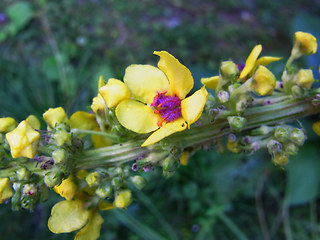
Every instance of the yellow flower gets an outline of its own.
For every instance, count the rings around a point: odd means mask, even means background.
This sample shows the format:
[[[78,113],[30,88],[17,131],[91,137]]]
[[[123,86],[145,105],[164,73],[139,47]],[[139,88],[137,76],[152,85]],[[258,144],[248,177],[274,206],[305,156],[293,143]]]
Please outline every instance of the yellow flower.
[[[307,54],[305,55],[315,54],[317,50],[317,40],[312,34],[300,31],[295,33],[295,38],[294,49],[299,49],[300,54]]]
[[[77,186],[73,180],[73,178],[71,175],[70,177],[62,181],[60,185],[54,187],[54,191],[60,195],[60,196],[65,198],[66,200],[70,200],[73,198],[77,191]]]
[[[33,115],[29,115],[26,119],[27,122],[35,129],[39,130],[41,125],[40,122],[37,117]]]
[[[300,69],[298,75],[298,83],[299,85],[308,89],[310,89],[311,86],[314,81],[314,77],[311,69]]]
[[[124,84],[118,80],[107,84],[104,88],[105,90],[114,85],[118,85],[119,92],[112,91],[108,91],[108,98],[105,98],[108,106],[113,106],[115,101],[120,98],[121,100],[116,107],[116,115],[121,125],[137,133],[148,133],[153,132],[149,137],[141,146],[147,146],[159,141],[164,138],[176,132],[184,130],[187,126],[198,120],[203,110],[208,94],[204,86],[188,98],[185,98],[193,87],[194,82],[190,71],[175,58],[165,51],[157,51],[153,54],[160,56],[160,60],[158,64],[159,68],[149,65],[131,65],[126,70],[124,78]],[[128,92],[130,93],[131,99],[128,99]],[[109,104],[109,99],[113,100]],[[127,87],[129,91],[125,90]]]
[[[242,70],[240,74],[239,79],[241,79],[245,78],[249,75],[250,76],[258,65],[262,65],[265,66],[272,62],[281,60],[283,58],[281,57],[275,57],[265,56],[258,59],[258,57],[260,54],[262,50],[262,46],[260,45],[256,45],[251,52],[248,57],[246,61],[245,66]]]
[[[103,115],[105,114],[105,110],[106,106],[105,102],[100,93],[99,92],[97,96],[93,98],[93,102],[92,103],[91,108],[95,114],[99,114],[98,113]],[[103,77],[104,76],[100,76],[98,85],[98,89],[102,87],[106,84],[106,82]]]
[[[276,86],[276,80],[274,76],[271,71],[270,71],[265,67],[261,65],[260,65],[257,70],[254,76],[253,87],[253,88],[256,92],[262,96],[272,94],[273,90]]]
[[[0,203],[1,203],[5,200],[11,197],[14,193],[13,189],[12,188],[12,184],[8,178],[0,178]]]
[[[315,133],[320,136],[320,121],[316,121],[318,122],[313,123],[312,128]]]
[[[39,142],[40,136],[39,132],[35,131],[27,122],[28,121],[24,120],[12,131],[6,134],[6,138],[10,146],[11,150],[11,154],[13,158],[23,157],[32,158],[33,158],[37,151],[38,144]]]
[[[71,130],[72,129],[77,128],[75,129],[92,130],[98,128],[99,126],[97,122],[94,114],[91,114],[87,112],[81,111],[76,111],[70,118],[70,122],[69,122]]]
[[[215,90],[218,84],[219,80],[219,76],[212,76],[214,77],[205,78],[201,78],[201,83],[207,87],[213,90]]]
[[[63,108],[62,107],[58,107],[56,108],[49,108],[43,115],[43,117],[46,123],[52,128],[54,128],[56,124],[66,123],[68,122],[68,118]]]
[[[114,202],[114,206],[118,208],[126,208],[131,204],[132,200],[132,194],[130,190],[125,190],[116,195]]]
[[[7,118],[0,118],[0,132],[5,133],[12,131],[17,125],[17,123],[14,119],[10,117],[5,117]]]

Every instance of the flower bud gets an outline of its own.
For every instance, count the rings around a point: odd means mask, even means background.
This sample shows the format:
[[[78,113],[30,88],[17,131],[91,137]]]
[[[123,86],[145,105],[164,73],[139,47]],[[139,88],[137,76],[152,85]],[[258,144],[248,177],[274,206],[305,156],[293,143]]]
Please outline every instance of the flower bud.
[[[289,137],[288,130],[282,127],[277,127],[274,133],[274,135],[276,139],[277,140],[281,142],[284,142],[286,139],[287,141],[288,135]]]
[[[288,143],[284,146],[284,150],[287,154],[292,155],[296,155],[298,151],[298,147],[293,143]]]
[[[317,50],[317,40],[312,34],[304,32],[300,32],[300,31],[295,33],[295,40],[294,47],[292,51],[296,51],[301,55],[306,55],[315,54]]]
[[[135,176],[131,177],[131,180],[134,185],[140,190],[146,186],[146,180],[141,176]]]
[[[272,160],[274,163],[274,164],[282,166],[286,165],[288,162],[288,158],[286,154],[282,153],[277,153],[275,154],[274,155]]]
[[[72,200],[72,199],[76,193],[78,188],[74,181],[72,176],[71,176],[66,179],[63,180],[60,185],[58,185],[54,186],[54,191],[60,195],[60,196],[65,198],[67,200]]]
[[[111,181],[112,187],[113,185],[115,189],[118,189],[122,186],[123,182],[121,178],[119,177],[114,177]]]
[[[225,78],[232,78],[237,75],[239,71],[237,66],[234,62],[230,61],[225,61],[221,63],[220,67],[220,71],[221,75]]]
[[[35,185],[33,184],[25,184],[22,190],[23,195],[24,194],[35,195],[37,193],[37,189]]]
[[[290,136],[290,140],[299,146],[303,145],[305,140],[306,140],[306,137],[304,131],[300,129],[297,128],[293,128],[295,129],[292,129]]]
[[[114,206],[118,208],[126,208],[131,204],[132,200],[132,194],[130,190],[124,190],[117,194],[114,201]]]
[[[1,203],[5,200],[11,197],[14,193],[13,189],[12,188],[12,184],[9,179],[10,178],[0,178],[0,203]]]
[[[281,143],[277,141],[272,139],[273,140],[271,140],[267,143],[267,147],[270,154],[272,155],[281,151],[282,149],[282,145]]]
[[[51,171],[49,172],[45,175],[44,180],[45,184],[50,188],[54,187],[55,186],[60,184],[62,179],[61,178],[61,174],[58,173],[54,171]]]
[[[31,177],[31,173],[28,169],[24,168],[21,168],[17,170],[16,173],[18,180],[23,181],[27,180]]]
[[[260,65],[256,71],[254,76],[253,78],[254,80],[252,86],[253,90],[261,96],[270,95],[273,93],[273,90],[276,86],[276,79],[272,72],[262,65]]]
[[[245,99],[239,99],[236,104],[236,109],[237,113],[240,113],[244,112],[245,108],[246,110],[247,104],[247,100]]]
[[[77,178],[83,180],[81,179],[85,179],[88,174],[88,171],[86,170],[79,170],[78,172],[77,170],[76,176]]]
[[[177,166],[177,161],[171,156],[169,156],[163,160],[162,163],[163,171],[175,171]]]
[[[91,172],[93,173],[89,173],[86,177],[86,181],[87,183],[90,187],[94,186],[98,186],[100,183],[101,178],[101,174],[97,172]]]
[[[302,97],[304,92],[303,91],[301,87],[297,85],[293,85],[295,86],[292,86],[291,91],[293,97],[296,98],[300,98]]]
[[[43,117],[48,126],[54,129],[56,124],[66,123],[68,122],[68,118],[63,108],[62,107],[59,107],[55,108],[49,108],[43,115]]]
[[[318,122],[313,123],[312,128],[315,133],[320,136],[320,121],[316,121]]]
[[[54,133],[53,137],[58,147],[59,146],[63,146],[65,144],[71,145],[71,137],[70,133],[66,132],[68,131],[63,130],[59,130]]]
[[[300,86],[305,88],[310,89],[311,86],[314,81],[314,77],[311,69],[301,69],[298,74],[298,82],[297,82]]]
[[[55,164],[58,164],[64,162],[66,159],[66,153],[64,149],[57,149],[52,152],[52,157],[54,161]]]
[[[271,127],[265,125],[263,125],[251,131],[251,133],[253,136],[256,135],[266,135],[270,133],[272,130],[273,132],[273,129],[275,128]]]
[[[230,116],[227,118],[232,132],[239,132],[245,127],[246,123],[246,119],[242,117],[236,116]]]
[[[224,103],[228,102],[230,97],[228,92],[223,90],[220,90],[218,93],[218,98],[220,102],[220,103]]]
[[[26,119],[27,122],[35,129],[39,130],[41,125],[40,122],[37,117],[33,115],[29,115]]]
[[[12,131],[6,134],[6,138],[10,146],[11,152],[12,157],[15,158],[22,157],[33,158],[37,152],[38,145],[40,137],[40,133],[36,131],[24,120]]]
[[[105,184],[105,185],[100,186],[96,189],[95,193],[99,198],[103,199],[111,196],[112,192],[112,189],[110,185],[109,184]]]
[[[9,132],[16,128],[17,124],[17,123],[14,119],[10,117],[5,117],[7,118],[0,118],[0,132],[5,133]]]

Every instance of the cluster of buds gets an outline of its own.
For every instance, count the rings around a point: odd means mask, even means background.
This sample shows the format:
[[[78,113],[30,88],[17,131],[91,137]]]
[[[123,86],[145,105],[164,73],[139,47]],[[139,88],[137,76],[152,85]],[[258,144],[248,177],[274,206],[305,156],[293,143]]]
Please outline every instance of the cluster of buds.
[[[266,56],[258,58],[262,50],[261,44],[254,47],[244,64],[237,64],[230,60],[222,62],[219,69],[219,75],[201,79],[203,86],[193,92],[194,80],[190,71],[172,55],[165,51],[155,51],[154,54],[160,57],[157,67],[149,65],[131,65],[126,69],[123,81],[112,78],[107,81],[100,77],[98,87],[99,94],[92,100],[91,112],[77,111],[69,117],[62,107],[50,108],[42,116],[47,128],[41,131],[39,119],[32,115],[18,124],[13,118],[0,118],[0,203],[11,203],[14,210],[25,209],[32,211],[38,202],[45,201],[51,189],[65,199],[55,204],[48,222],[49,229],[55,233],[78,231],[75,239],[98,239],[103,220],[99,212],[116,208],[126,209],[131,203],[133,198],[131,190],[133,186],[141,190],[146,184],[146,180],[141,176],[140,172],[149,172],[156,168],[162,168],[163,177],[172,177],[180,165],[187,165],[189,157],[199,148],[210,148],[213,142],[219,153],[223,151],[223,138],[227,136],[227,148],[234,153],[253,153],[262,148],[269,150],[273,163],[283,166],[288,163],[288,157],[297,153],[298,149],[306,140],[306,135],[303,129],[290,126],[285,123],[302,117],[320,112],[320,90],[311,87],[314,81],[312,69],[300,69],[293,62],[300,57],[315,53],[317,49],[316,39],[310,33],[296,32],[294,46],[280,80],[266,67],[270,63],[278,61],[283,58]],[[312,125],[316,133],[320,135],[320,121]]]

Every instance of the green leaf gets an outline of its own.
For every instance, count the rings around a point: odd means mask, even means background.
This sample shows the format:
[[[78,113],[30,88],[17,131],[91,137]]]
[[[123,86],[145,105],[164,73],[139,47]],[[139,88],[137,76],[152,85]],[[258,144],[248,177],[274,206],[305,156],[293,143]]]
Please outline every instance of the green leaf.
[[[29,22],[33,15],[33,9],[32,9],[30,4],[26,2],[18,2],[14,4],[13,4],[7,9],[7,13],[10,18],[11,22],[11,24],[15,25],[16,27],[20,29],[26,25]]]
[[[287,166],[287,182],[286,197],[288,205],[294,205],[306,203],[312,200],[316,197],[318,190],[320,177],[319,173],[320,169],[320,161],[319,163],[317,148],[311,145],[305,145],[300,151],[298,155],[292,158]]]

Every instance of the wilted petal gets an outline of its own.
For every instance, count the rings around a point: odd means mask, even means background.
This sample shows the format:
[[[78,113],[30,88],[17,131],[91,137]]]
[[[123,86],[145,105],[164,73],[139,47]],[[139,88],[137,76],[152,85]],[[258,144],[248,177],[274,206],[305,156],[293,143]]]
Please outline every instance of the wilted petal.
[[[187,125],[184,119],[182,118],[180,118],[172,122],[167,123],[158,130],[151,134],[147,139],[141,146],[143,147],[151,145],[172,134],[176,132],[183,131],[185,128],[186,130]]]
[[[167,52],[165,51],[155,51],[154,54],[160,56],[160,59],[158,63],[158,67],[165,73],[168,79],[170,84],[171,94],[173,95],[177,95],[180,99],[184,99],[186,95],[190,92],[193,87],[194,83],[194,81],[190,71],[183,65],[173,56]]]
[[[160,92],[165,91],[169,92],[170,89],[168,80],[164,73],[159,69],[153,66],[149,65],[138,65],[134,64],[127,67],[125,72],[124,79],[125,84],[127,85],[132,95],[132,98],[136,99],[145,103],[152,103],[157,91]]]
[[[122,125],[126,128],[131,130],[137,133],[148,133],[153,131],[157,129],[158,127],[157,123],[160,119],[160,117],[154,113],[150,107],[140,102],[133,100],[129,99],[121,102],[116,109],[116,115],[121,125]]]

